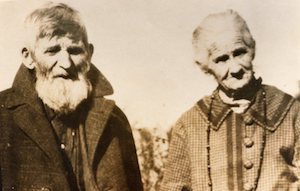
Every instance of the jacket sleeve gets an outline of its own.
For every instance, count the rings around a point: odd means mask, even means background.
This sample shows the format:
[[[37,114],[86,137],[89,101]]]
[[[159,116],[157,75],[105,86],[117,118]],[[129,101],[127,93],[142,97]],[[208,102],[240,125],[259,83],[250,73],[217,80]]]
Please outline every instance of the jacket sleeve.
[[[185,131],[183,124],[179,120],[172,129],[171,138],[168,157],[162,185],[161,187],[161,191],[184,191],[191,190],[190,187],[191,183],[190,182],[190,168],[188,151],[188,147],[186,143],[186,139],[187,139]]]
[[[115,107],[112,113],[112,116],[109,122],[113,127],[114,125],[115,130],[118,129],[116,133],[119,138],[119,145],[122,157],[125,172],[127,180],[128,190],[133,191],[142,191],[143,189],[143,185],[141,179],[140,169],[139,168],[137,156],[135,144],[133,136],[131,127],[124,113],[117,107]]]

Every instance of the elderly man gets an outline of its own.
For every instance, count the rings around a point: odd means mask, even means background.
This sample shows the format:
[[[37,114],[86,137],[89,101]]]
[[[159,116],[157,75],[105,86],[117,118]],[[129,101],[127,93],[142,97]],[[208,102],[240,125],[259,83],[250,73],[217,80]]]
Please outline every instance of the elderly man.
[[[213,14],[206,17],[198,28],[193,33],[193,44],[195,51],[195,61],[200,67],[205,72],[213,75],[218,83],[217,89],[209,96],[203,98],[193,107],[182,115],[173,128],[169,151],[169,155],[163,182],[162,190],[169,191],[191,190],[196,191],[202,191],[211,190],[215,191],[234,190],[260,191],[287,190],[299,190],[300,145],[299,141],[300,129],[299,103],[290,96],[274,87],[261,84],[262,79],[254,77],[252,62],[255,54],[255,42],[245,22],[235,11],[230,10],[225,12]]]
[[[93,51],[93,45],[88,43],[87,33],[77,11],[64,4],[50,3],[33,12],[25,19],[25,28],[26,42],[22,50],[23,63],[16,76],[12,88],[0,93],[0,130],[1,134],[0,141],[0,151],[1,163],[0,180],[1,190],[21,190],[90,191],[102,191],[106,190],[123,191],[142,191],[142,186],[134,142],[130,126],[125,116],[112,100],[106,99],[102,96],[112,94],[112,87],[100,72],[91,62]]]

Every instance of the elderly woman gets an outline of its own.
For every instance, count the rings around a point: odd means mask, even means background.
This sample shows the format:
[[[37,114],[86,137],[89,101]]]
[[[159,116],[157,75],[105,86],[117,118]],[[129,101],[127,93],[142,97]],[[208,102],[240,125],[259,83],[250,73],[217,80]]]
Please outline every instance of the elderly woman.
[[[201,191],[211,190],[215,191],[234,190],[258,190],[262,191],[281,190],[298,190],[300,151],[299,137],[300,129],[299,103],[290,96],[274,87],[262,84],[261,78],[255,78],[252,63],[255,53],[255,42],[244,20],[235,11],[229,10],[228,11],[207,16],[193,34],[193,44],[195,52],[195,61],[203,71],[214,76],[218,84],[217,89],[209,96],[205,97],[189,110],[183,114],[172,129],[172,134],[168,160],[162,187],[163,191],[177,191],[186,190]]]

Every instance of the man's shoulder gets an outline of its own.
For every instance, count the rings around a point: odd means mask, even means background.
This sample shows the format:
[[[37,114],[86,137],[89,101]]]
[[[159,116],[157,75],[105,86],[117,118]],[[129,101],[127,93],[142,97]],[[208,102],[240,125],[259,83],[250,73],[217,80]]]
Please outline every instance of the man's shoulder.
[[[8,97],[9,98],[13,93],[13,89],[11,88],[7,88],[9,89],[6,89],[0,92],[0,101],[1,105],[4,105]]]
[[[117,121],[125,126],[128,126],[129,123],[127,117],[120,107],[119,106],[115,104],[113,109],[111,113],[111,119]]]
[[[111,112],[116,105],[114,100],[108,99],[104,97],[100,96],[102,97],[93,97],[89,99],[90,101],[90,103],[92,103],[90,108],[88,108],[94,112],[109,113],[111,113]]]
[[[9,111],[7,105],[7,99],[10,99],[8,98],[13,97],[13,92],[11,88],[4,90],[0,92],[0,129],[1,127],[0,131],[4,131],[7,126],[6,124],[11,122],[12,120],[10,112],[7,111]]]
[[[126,124],[128,123],[127,117],[126,116],[120,107],[116,104],[114,100],[108,99],[104,97],[97,97],[99,98],[95,98],[93,102],[94,103],[91,109],[92,112],[101,113],[101,115],[105,115],[108,117],[109,121],[110,122]]]
[[[124,113],[120,107],[116,104],[114,100],[106,99],[104,98],[102,101],[106,103],[101,107],[105,107],[105,112],[110,112],[108,113],[107,114],[107,125],[108,127],[118,131],[124,132],[131,132],[131,127],[126,115]],[[107,109],[108,108],[110,109]]]
[[[12,93],[12,88],[8,88],[6,89],[5,89],[1,91],[0,92],[1,99],[4,95],[5,96],[9,94]]]

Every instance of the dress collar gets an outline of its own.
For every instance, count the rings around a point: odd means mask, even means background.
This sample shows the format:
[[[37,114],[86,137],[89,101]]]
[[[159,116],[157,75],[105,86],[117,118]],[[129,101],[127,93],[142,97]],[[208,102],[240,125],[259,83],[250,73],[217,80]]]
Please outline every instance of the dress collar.
[[[253,121],[262,127],[266,126],[267,129],[273,132],[280,124],[289,110],[295,100],[289,95],[283,92],[272,86],[263,85],[257,92],[252,103],[248,109],[242,114],[245,122],[249,122]],[[211,126],[214,130],[218,130],[226,118],[232,111],[229,105],[225,104],[221,99],[218,94],[217,90],[213,92],[214,99],[211,110]],[[211,99],[211,97],[206,97],[201,99],[197,104],[202,114],[207,121]],[[267,123],[268,124],[264,125],[264,118],[263,95],[262,96],[263,89],[266,93],[267,117]]]

